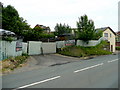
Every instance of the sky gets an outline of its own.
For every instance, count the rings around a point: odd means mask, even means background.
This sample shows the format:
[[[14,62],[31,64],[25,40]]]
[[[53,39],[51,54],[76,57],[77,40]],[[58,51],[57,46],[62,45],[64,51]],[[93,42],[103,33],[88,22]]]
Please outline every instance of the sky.
[[[88,17],[88,19],[92,19],[94,21],[95,27],[95,28],[108,27],[108,26],[112,28],[115,32],[118,31],[118,4],[119,0],[0,0],[3,4],[5,6],[10,5],[14,6],[15,10],[16,8],[19,14],[21,18],[22,16],[32,28],[37,24],[43,25],[45,26],[49,26],[51,29],[51,31],[54,31],[54,27],[56,26],[56,23],[60,23],[65,24],[63,23],[67,24],[73,28],[76,28],[76,23],[78,20],[78,18],[86,14]]]

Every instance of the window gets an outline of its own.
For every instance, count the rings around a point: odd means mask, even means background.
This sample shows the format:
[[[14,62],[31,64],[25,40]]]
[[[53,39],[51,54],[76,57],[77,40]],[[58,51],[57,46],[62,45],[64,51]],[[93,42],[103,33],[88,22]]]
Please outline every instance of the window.
[[[104,37],[108,37],[108,33],[104,33]]]
[[[110,37],[112,37],[112,34],[110,32]]]

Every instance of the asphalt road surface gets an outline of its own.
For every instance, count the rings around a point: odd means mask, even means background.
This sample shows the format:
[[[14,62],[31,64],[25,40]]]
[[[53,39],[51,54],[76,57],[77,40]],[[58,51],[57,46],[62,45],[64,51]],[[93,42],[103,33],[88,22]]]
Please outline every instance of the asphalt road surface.
[[[24,89],[25,88],[118,88],[119,84],[118,86],[118,64],[119,58],[118,60],[118,55],[107,55],[105,56],[99,56],[92,59],[86,60],[77,60],[74,62],[63,64],[50,65],[49,67],[39,69],[36,69],[29,71],[18,73],[13,73],[6,75],[5,74],[2,78],[2,88],[10,88],[16,90],[18,90],[22,88]],[[61,60],[65,60],[69,59],[71,58],[66,57],[63,58],[61,55]],[[74,60],[74,58],[72,58],[70,59]],[[56,60],[58,59],[54,57]]]

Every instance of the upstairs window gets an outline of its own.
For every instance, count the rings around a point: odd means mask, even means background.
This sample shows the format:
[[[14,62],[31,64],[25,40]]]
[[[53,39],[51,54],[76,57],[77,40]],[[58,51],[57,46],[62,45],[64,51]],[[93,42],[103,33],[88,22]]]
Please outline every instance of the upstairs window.
[[[108,37],[108,33],[104,33],[104,37]]]
[[[110,37],[112,37],[112,34],[110,32]]]

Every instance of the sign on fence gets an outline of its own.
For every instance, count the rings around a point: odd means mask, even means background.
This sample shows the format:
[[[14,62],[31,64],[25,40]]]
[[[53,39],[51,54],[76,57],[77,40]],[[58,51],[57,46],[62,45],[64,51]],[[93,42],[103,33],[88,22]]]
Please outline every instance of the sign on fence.
[[[22,42],[18,42],[20,41],[16,42],[16,53],[18,51],[22,51]]]
[[[65,41],[65,46],[68,46],[75,45],[75,40],[69,40]]]

